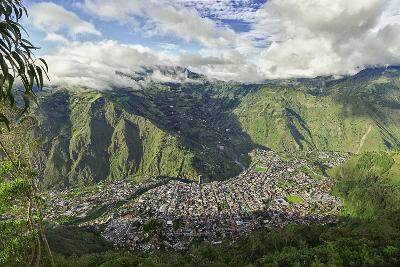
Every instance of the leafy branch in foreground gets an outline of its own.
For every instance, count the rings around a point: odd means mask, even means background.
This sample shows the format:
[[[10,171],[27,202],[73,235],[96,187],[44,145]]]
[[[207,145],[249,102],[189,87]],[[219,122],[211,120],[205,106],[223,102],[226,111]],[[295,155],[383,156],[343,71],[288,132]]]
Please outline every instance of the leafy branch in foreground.
[[[48,264],[54,266],[52,253],[45,235],[43,213],[45,201],[39,189],[39,180],[43,168],[41,158],[43,153],[39,142],[32,138],[30,134],[30,129],[36,125],[36,121],[26,119],[17,124],[11,122],[10,131],[0,133],[0,142],[3,152],[0,159],[0,266],[13,266],[38,266],[42,264],[46,261],[50,261]],[[7,114],[14,122],[17,115],[12,116],[13,113],[3,107],[1,111]],[[47,252],[48,257],[42,257]]]
[[[43,202],[38,190],[37,175],[33,167],[30,143],[27,138],[29,126],[22,120],[16,125],[17,131],[11,126],[11,122],[16,122],[18,117],[27,111],[32,100],[36,101],[36,97],[33,89],[36,84],[39,90],[43,88],[44,76],[48,77],[48,66],[44,59],[35,57],[33,51],[40,49],[23,37],[29,35],[19,22],[23,16],[29,16],[22,0],[0,0],[0,122],[4,123],[8,130],[8,137],[0,128],[0,145],[2,152],[0,164],[0,237],[0,264],[12,265],[40,266],[42,257],[42,245],[47,250],[51,263],[54,267],[53,257],[44,232],[42,208]],[[24,104],[23,108],[19,108],[17,97],[22,97]],[[16,86],[17,82],[21,82],[22,86]]]
[[[48,67],[45,60],[34,56],[33,51],[39,49],[28,40],[24,38],[24,34],[28,35],[25,30],[19,22],[24,15],[28,17],[28,12],[21,0],[0,0],[0,81],[0,102],[4,104],[8,102],[13,107],[16,103],[16,89],[13,87],[17,80],[22,81],[23,90],[21,94],[25,105],[24,106],[23,113],[28,109],[31,101],[36,99],[33,88],[36,85],[39,89],[43,89],[43,84],[44,76],[48,78]],[[4,123],[9,127],[9,118],[0,112],[0,121]]]

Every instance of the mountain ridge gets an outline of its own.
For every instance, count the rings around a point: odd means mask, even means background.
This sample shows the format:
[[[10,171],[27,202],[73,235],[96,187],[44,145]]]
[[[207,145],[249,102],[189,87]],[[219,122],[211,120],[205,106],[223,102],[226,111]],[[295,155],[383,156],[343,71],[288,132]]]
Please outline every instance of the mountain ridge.
[[[400,68],[394,67],[365,70],[356,75],[337,79],[326,77],[280,81],[267,84],[245,84],[205,80],[201,82],[165,83],[149,83],[142,90],[118,89],[104,91],[63,89],[50,91],[41,97],[42,104],[39,111],[41,124],[36,134],[44,137],[45,150],[49,152],[44,178],[47,186],[56,185],[63,187],[71,185],[93,183],[99,181],[131,178],[145,180],[160,176],[178,177],[204,181],[223,180],[236,175],[249,164],[248,152],[257,147],[268,148],[278,151],[291,152],[299,150],[322,150],[358,153],[371,150],[399,149],[400,143]],[[370,131],[365,135],[370,126]]]

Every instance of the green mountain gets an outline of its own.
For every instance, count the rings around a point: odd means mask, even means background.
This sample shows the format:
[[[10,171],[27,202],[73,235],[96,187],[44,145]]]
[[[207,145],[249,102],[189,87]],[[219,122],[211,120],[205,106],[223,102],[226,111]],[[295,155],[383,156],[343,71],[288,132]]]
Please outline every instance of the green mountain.
[[[391,151],[381,151],[379,152],[366,152],[352,158],[341,166],[329,170],[330,175],[337,180],[336,189],[340,197],[345,203],[345,213],[353,217],[370,220],[376,218],[386,218],[397,222],[400,216],[400,153]]]
[[[282,81],[268,84],[261,89],[243,98],[240,105],[234,112],[238,117],[245,132],[250,135],[254,143],[265,146],[277,151],[310,150],[340,151],[358,153],[365,151],[400,148],[400,68],[392,68],[367,69],[354,76],[335,80],[328,78],[305,79]]]
[[[314,150],[339,151],[357,153],[368,151],[400,148],[400,68],[385,68],[367,69],[353,76],[336,79],[330,77],[269,81],[259,85],[251,85],[202,79],[181,83],[149,83],[141,89],[115,89],[104,91],[95,91],[83,88],[73,88],[52,90],[41,96],[40,125],[35,135],[41,138],[48,156],[45,169],[44,185],[61,187],[86,184],[104,180],[127,179],[146,180],[156,177],[172,177],[203,181],[222,180],[236,175],[250,163],[247,153],[256,147],[270,148],[277,151]]]
[[[214,82],[216,83],[187,83],[166,85],[154,84],[150,85],[143,90],[133,90],[117,89],[103,92],[84,89],[54,90],[42,96],[39,113],[41,122],[36,134],[44,143],[44,148],[48,155],[44,176],[44,185],[62,187],[70,185],[81,185],[98,181],[130,178],[141,180],[164,176],[206,181],[228,178],[237,174],[248,164],[247,153],[252,149],[251,140],[241,129],[239,123],[234,117],[231,111],[239,102],[241,95],[252,90],[251,86]]]

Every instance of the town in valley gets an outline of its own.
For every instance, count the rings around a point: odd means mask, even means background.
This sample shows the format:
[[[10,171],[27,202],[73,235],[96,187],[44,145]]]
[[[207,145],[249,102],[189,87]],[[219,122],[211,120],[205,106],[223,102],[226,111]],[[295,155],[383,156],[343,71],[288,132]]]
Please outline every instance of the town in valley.
[[[105,239],[111,241],[115,246],[138,250],[150,251],[165,247],[177,250],[186,250],[195,241],[207,241],[217,245],[224,240],[233,240],[261,227],[282,227],[289,224],[305,224],[312,223],[329,224],[337,222],[336,216],[343,206],[339,198],[330,193],[334,182],[316,167],[333,167],[345,162],[349,155],[343,153],[327,152],[320,152],[314,157],[318,160],[310,167],[310,156],[298,157],[291,155],[284,157],[273,151],[257,149],[251,153],[253,160],[251,166],[236,177],[225,181],[205,183],[173,179],[136,185],[123,181],[100,184],[91,189],[81,192],[68,189],[61,192],[50,192],[51,201],[46,219],[60,223],[75,224],[100,232]]]

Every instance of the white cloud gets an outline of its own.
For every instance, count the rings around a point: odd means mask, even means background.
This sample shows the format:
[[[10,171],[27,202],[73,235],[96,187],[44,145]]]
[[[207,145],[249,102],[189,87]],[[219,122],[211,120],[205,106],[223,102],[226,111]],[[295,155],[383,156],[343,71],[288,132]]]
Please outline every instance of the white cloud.
[[[231,80],[243,82],[256,82],[264,79],[264,77],[258,66],[250,62],[247,57],[235,50],[231,49],[221,49],[217,50],[213,49],[203,49],[195,53],[181,53],[176,63],[185,66],[190,66],[192,70],[207,75],[207,77],[214,78],[227,81]]]
[[[45,36],[44,40],[48,42],[61,43],[65,44],[69,43],[68,38],[67,40],[64,36],[54,33],[49,33]]]
[[[246,20],[252,22],[250,32],[234,33],[229,29],[219,27],[214,21],[200,16],[193,6],[200,4],[190,0],[178,0],[174,2],[169,0],[151,1],[125,1],[86,0],[83,6],[87,12],[104,20],[118,21],[122,23],[132,23],[136,27],[144,27],[149,34],[175,35],[189,41],[196,40],[205,46],[194,52],[183,51],[178,44],[160,43],[157,51],[144,46],[121,44],[116,41],[105,40],[100,42],[72,43],[54,31],[48,33],[46,40],[56,42],[61,46],[58,51],[46,57],[51,67],[50,75],[54,84],[82,85],[102,89],[110,88],[114,86],[134,86],[134,81],[115,75],[116,70],[128,74],[140,70],[142,66],[163,65],[184,66],[213,78],[250,82],[255,82],[271,78],[302,77],[336,74],[351,74],[368,65],[400,64],[400,1],[372,0],[367,1],[327,0],[271,0],[261,9],[256,12],[249,7],[246,12]],[[200,0],[205,5],[210,1],[208,11],[218,7],[217,3],[229,5],[229,0],[214,2],[210,0]],[[164,76],[156,71],[152,78],[159,80],[166,80]],[[232,11],[218,16],[233,15]]]
[[[264,31],[272,33],[270,39],[273,43],[270,47],[263,50],[257,62],[267,77],[275,78],[288,77],[299,77],[335,74],[346,74],[353,73],[363,67],[370,65],[400,64],[399,40],[398,35],[400,31],[399,17],[393,16],[389,19],[386,8],[390,2],[382,0],[355,0],[351,1],[343,0],[332,1],[328,0],[270,0],[259,13],[260,21],[254,27],[257,33],[263,27]],[[399,5],[392,4],[391,7],[400,10]]]
[[[51,80],[51,84],[60,85],[68,85],[85,86],[100,89],[106,89],[115,86],[134,86],[131,80],[119,76],[115,74],[118,71],[128,74],[140,70],[140,66],[172,64],[171,61],[145,47],[138,45],[122,45],[114,41],[107,40],[97,43],[90,42],[80,43],[76,43],[66,46],[61,47],[58,51],[50,55],[45,56],[47,63],[51,66],[49,74]]]
[[[175,35],[187,41],[196,41],[208,47],[224,47],[228,46],[234,41],[235,37],[234,31],[226,27],[219,27],[216,22],[208,18],[201,17],[197,11],[193,8],[187,8],[183,6],[179,6],[171,5],[171,1],[132,1],[118,0],[114,1],[102,0],[86,0],[82,6],[88,13],[105,20],[117,21],[121,23],[132,23],[136,26],[140,25],[139,19],[144,21],[144,25],[138,29],[145,32],[148,36],[159,35]]]
[[[226,50],[215,54],[215,50],[205,50],[198,53],[193,53],[181,52],[177,55],[173,55],[165,52],[158,52],[140,45],[131,45],[121,44],[115,41],[107,40],[96,43],[94,42],[87,42],[81,43],[77,42],[64,45],[52,54],[45,56],[45,58],[50,67],[50,84],[55,85],[66,85],[85,86],[100,89],[109,89],[113,87],[134,87],[138,85],[130,79],[116,75],[116,72],[120,72],[130,75],[142,70],[143,67],[162,66],[186,66],[193,70],[206,74],[208,77],[229,80],[247,81],[250,80],[258,80],[262,78],[258,69],[254,64],[248,64],[243,56],[238,52]],[[155,70],[151,78],[160,81],[170,81],[170,77],[166,77]]]
[[[92,34],[100,36],[101,34],[95,27],[94,25],[88,22],[81,19],[74,13],[65,9],[65,8],[59,5],[49,2],[42,2],[40,3],[36,3],[31,5],[29,10],[30,14],[29,18],[32,24],[37,28],[47,33],[55,33],[59,32],[63,30],[67,30],[70,35],[83,34]]]
[[[169,43],[161,43],[157,45],[163,50],[172,51],[174,51],[179,50],[179,46],[177,44]]]
[[[140,15],[145,6],[145,1],[136,1],[116,0],[112,1],[100,0],[85,0],[83,4],[77,4],[87,12],[92,15],[96,16],[101,19],[112,21],[118,21],[122,23],[133,23],[134,17]]]

